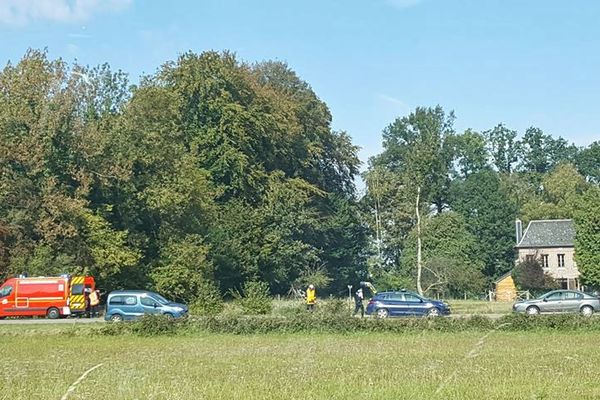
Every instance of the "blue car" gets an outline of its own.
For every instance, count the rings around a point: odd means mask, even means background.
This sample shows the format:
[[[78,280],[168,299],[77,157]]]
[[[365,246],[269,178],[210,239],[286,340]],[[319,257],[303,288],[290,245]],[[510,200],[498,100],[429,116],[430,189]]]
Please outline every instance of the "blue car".
[[[450,306],[443,301],[428,299],[421,296],[416,293],[408,291],[388,291],[377,293],[369,302],[366,311],[367,315],[374,315],[380,318],[386,318],[392,316],[438,316],[450,314]]]
[[[186,305],[169,301],[162,296],[154,292],[137,290],[123,290],[121,291],[113,291],[108,296],[106,304],[105,320],[114,322],[126,320],[134,320],[146,314],[159,314],[174,318],[184,317],[188,312],[188,308]]]

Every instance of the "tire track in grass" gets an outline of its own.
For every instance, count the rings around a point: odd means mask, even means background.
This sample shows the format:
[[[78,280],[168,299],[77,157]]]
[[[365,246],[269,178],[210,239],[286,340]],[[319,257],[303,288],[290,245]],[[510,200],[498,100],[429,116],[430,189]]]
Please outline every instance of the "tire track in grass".
[[[83,373],[76,381],[71,384],[60,400],[67,400],[69,396],[76,388],[87,376],[90,373],[96,369],[103,365],[103,363],[101,363],[94,366]]]
[[[478,339],[474,346],[470,349],[464,357],[462,362],[464,362],[470,359],[473,359],[479,356],[479,354],[483,347],[487,338],[501,328],[512,324],[510,323],[503,323],[494,328]],[[455,369],[445,380],[440,383],[436,390],[435,394],[438,395],[443,391],[450,381],[456,378],[459,369]]]

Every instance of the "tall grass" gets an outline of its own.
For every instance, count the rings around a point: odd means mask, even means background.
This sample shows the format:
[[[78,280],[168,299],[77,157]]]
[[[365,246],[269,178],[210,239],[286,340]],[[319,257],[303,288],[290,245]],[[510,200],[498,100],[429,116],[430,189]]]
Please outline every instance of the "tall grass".
[[[329,399],[595,399],[600,397],[595,366],[600,363],[600,348],[597,344],[597,333],[540,331],[536,332],[470,331],[457,333],[439,332],[410,332],[402,334],[365,333],[344,335],[332,334],[283,334],[238,336],[218,334],[170,337],[123,337],[42,335],[42,331],[49,327],[35,327],[41,332],[24,337],[3,334],[12,327],[2,326],[0,330],[0,351],[3,361],[0,365],[0,400],[60,399],[70,385],[92,366],[104,363],[84,379],[69,399],[213,399]]]

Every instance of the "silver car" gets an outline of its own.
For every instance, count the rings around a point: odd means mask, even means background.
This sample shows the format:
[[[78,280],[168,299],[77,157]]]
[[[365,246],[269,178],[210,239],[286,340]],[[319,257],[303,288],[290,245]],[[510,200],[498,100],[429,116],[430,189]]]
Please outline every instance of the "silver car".
[[[553,290],[535,299],[520,301],[513,305],[513,312],[535,315],[542,313],[580,313],[586,316],[590,316],[595,312],[600,311],[600,301],[598,297],[578,291],[572,290]]]

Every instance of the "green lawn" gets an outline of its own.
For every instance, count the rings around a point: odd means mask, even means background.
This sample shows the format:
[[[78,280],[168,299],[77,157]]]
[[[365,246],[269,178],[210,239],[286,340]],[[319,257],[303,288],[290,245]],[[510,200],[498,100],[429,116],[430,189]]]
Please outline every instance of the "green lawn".
[[[398,399],[600,399],[597,367],[600,363],[600,349],[596,333],[494,332],[483,338],[486,332],[409,334],[403,335],[268,335],[252,336],[206,335],[146,338],[123,336],[112,337],[57,334],[57,328],[2,326],[0,330],[0,399],[60,399],[70,385],[88,369],[100,363],[105,364],[89,374],[71,395],[69,399]]]

